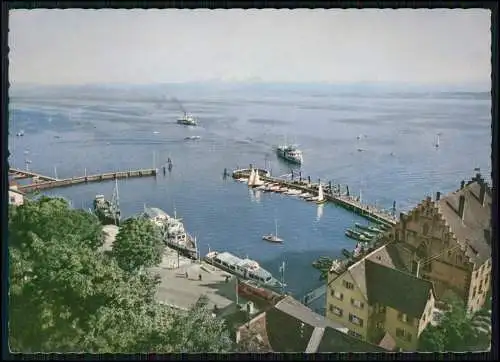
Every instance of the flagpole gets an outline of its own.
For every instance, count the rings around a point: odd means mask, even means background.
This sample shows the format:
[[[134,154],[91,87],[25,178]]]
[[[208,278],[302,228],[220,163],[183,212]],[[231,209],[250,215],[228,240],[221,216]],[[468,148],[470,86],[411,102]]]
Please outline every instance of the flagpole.
[[[238,288],[238,279],[239,278],[235,277],[236,285],[235,283],[236,299],[236,306],[240,305],[239,304]]]

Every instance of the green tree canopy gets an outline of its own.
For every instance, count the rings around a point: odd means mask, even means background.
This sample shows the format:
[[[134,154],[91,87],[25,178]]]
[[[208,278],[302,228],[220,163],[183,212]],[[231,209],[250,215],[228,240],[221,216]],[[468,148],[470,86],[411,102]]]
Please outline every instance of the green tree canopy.
[[[162,257],[162,253],[165,247],[163,243],[158,229],[151,221],[145,218],[129,218],[122,223],[113,245],[112,254],[122,269],[130,272],[157,265],[161,262]]]
[[[453,352],[476,351],[482,351],[487,350],[490,341],[488,336],[478,331],[473,325],[471,316],[467,316],[464,304],[458,297],[450,297],[447,301],[449,308],[443,315],[438,326],[429,325],[422,334],[419,341],[419,348],[421,351],[438,352]]]
[[[216,321],[199,306],[188,312],[182,313],[154,302],[154,298],[159,278],[145,271],[129,272],[122,269],[116,260],[96,248],[102,229],[97,219],[79,211],[70,209],[65,200],[42,198],[36,201],[27,201],[24,205],[10,208],[9,213],[9,344],[12,351],[21,352],[90,352],[98,353],[115,352],[144,352],[154,350],[160,352],[193,352],[204,351],[208,344],[215,346],[210,350],[223,352],[231,350],[232,344],[227,340],[224,326]],[[184,343],[188,337],[192,343]]]

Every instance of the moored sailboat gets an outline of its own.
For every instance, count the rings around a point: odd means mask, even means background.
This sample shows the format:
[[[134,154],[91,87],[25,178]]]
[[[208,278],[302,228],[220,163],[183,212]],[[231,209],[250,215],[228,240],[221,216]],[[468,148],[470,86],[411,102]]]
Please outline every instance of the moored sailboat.
[[[326,202],[327,200],[324,195],[323,188],[321,184],[320,184],[318,188],[318,196],[316,201],[314,201],[318,204],[322,204]]]
[[[262,237],[263,240],[274,243],[283,243],[284,240],[283,239],[278,237],[278,231],[277,220],[275,220],[275,234],[267,234]]]

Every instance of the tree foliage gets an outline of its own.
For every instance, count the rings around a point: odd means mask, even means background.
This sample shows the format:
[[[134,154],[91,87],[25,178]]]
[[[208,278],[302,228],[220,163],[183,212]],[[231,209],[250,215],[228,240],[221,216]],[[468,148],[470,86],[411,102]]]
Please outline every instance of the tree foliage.
[[[429,325],[422,334],[419,341],[419,348],[421,351],[438,352],[453,352],[476,351],[483,351],[488,348],[490,341],[488,336],[480,332],[475,328],[471,317],[467,316],[464,304],[461,300],[456,297],[452,297],[447,300],[449,308],[443,315],[438,326]]]
[[[119,231],[113,244],[112,254],[122,269],[130,272],[149,267],[157,265],[161,262],[162,252],[165,246],[161,240],[161,236],[158,230],[152,222],[145,218],[131,218],[124,221],[121,225]]]
[[[232,348],[222,324],[216,321],[200,306],[183,314],[155,302],[154,297],[159,279],[145,271],[129,272],[122,269],[114,258],[97,250],[101,243],[102,228],[97,219],[87,213],[71,209],[65,200],[42,198],[9,209],[9,347],[14,352],[144,352],[148,351],[169,352],[195,352],[208,350],[224,352]]]

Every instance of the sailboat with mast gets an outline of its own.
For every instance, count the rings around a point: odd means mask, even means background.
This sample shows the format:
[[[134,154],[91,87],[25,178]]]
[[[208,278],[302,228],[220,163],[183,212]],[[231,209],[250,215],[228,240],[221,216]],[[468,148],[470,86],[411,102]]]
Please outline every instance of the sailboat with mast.
[[[437,133],[435,139],[434,146],[437,150],[440,146],[440,137],[439,139],[440,133]]]
[[[248,181],[248,186],[251,187],[258,187],[264,185],[265,182],[261,180],[260,179],[259,170],[253,169],[252,167]]]
[[[268,234],[263,236],[262,239],[269,242],[276,243],[283,243],[284,241],[283,239],[278,237],[278,227],[277,220],[275,220],[275,234]]]
[[[320,184],[319,183],[318,190],[318,194],[319,195],[306,198],[306,201],[311,201],[316,203],[317,204],[322,204],[326,202],[327,200],[324,195],[323,186]]]
[[[324,193],[323,188],[321,184],[319,184],[318,191],[318,196],[316,201],[316,204],[324,204],[327,200],[324,195]]]
[[[119,197],[117,180],[115,180],[115,185],[112,196],[111,200],[105,199],[104,195],[96,195],[96,196],[93,202],[93,210],[95,214],[99,219],[103,225],[119,225],[121,217],[121,213],[119,205]]]

